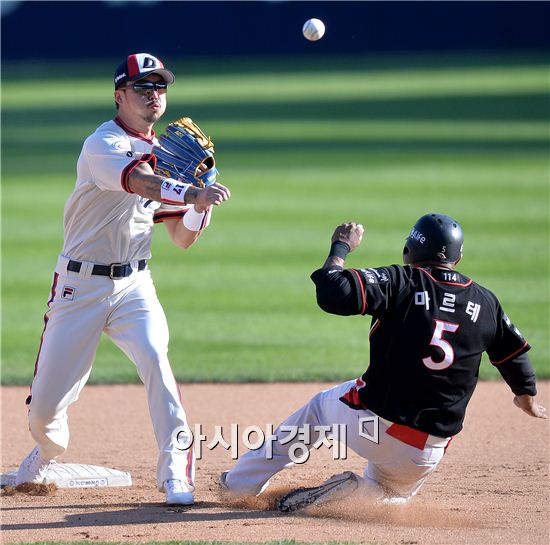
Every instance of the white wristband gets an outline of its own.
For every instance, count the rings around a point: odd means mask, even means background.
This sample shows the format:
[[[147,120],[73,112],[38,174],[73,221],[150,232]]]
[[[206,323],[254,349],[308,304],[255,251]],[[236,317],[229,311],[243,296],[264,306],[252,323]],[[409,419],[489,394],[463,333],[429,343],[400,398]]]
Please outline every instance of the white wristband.
[[[185,203],[184,197],[187,190],[190,186],[190,184],[183,183],[173,179],[167,178],[162,182],[161,187],[161,202],[169,204],[181,204]]]
[[[201,231],[207,227],[210,223],[211,211],[210,207],[202,212],[197,212],[194,206],[184,213],[184,215],[182,220],[183,224],[188,230],[193,231]]]

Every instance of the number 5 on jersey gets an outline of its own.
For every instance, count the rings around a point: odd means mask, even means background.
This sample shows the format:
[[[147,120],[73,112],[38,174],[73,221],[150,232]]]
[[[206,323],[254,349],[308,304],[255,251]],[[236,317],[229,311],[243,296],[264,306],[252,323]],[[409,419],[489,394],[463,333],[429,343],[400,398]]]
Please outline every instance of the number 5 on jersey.
[[[443,339],[442,337],[445,332],[453,333],[457,331],[460,325],[453,323],[439,320],[435,320],[435,328],[432,338],[430,342],[430,346],[435,346],[439,348],[443,351],[444,357],[442,361],[436,362],[431,356],[422,359],[422,361],[427,368],[437,371],[443,370],[451,366],[454,361],[454,351],[450,343]]]

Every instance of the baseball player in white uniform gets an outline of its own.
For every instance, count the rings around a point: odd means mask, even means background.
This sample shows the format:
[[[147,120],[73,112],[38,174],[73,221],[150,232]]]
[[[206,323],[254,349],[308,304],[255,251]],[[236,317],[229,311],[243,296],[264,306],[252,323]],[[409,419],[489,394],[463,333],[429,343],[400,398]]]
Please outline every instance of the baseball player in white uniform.
[[[209,223],[212,208],[231,197],[228,188],[216,183],[204,189],[155,175],[153,149],[158,143],[152,126],[165,112],[167,86],[176,79],[159,59],[147,52],[128,56],[116,69],[114,97],[118,111],[115,119],[105,122],[85,141],[78,161],[76,185],[64,208],[64,245],[56,266],[30,395],[27,400],[30,431],[36,445],[19,467],[16,482],[47,482],[48,467],[67,449],[69,438],[67,410],[77,399],[89,376],[101,333],[105,332],[134,363],[146,389],[150,414],[158,446],[157,487],[166,493],[167,504],[191,505],[194,501],[194,467],[193,449],[179,449],[173,440],[174,430],[179,430],[178,442],[184,441],[189,428],[177,385],[168,360],[168,329],[165,315],[157,297],[147,263],[151,256],[150,247],[154,223],[163,222],[173,242],[184,249],[192,245]]]

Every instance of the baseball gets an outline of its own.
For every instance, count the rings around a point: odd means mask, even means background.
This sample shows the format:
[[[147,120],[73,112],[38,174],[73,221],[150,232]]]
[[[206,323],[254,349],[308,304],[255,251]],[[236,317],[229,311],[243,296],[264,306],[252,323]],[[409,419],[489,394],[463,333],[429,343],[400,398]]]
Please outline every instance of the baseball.
[[[310,41],[316,41],[322,38],[325,32],[325,25],[320,19],[312,18],[304,23],[302,31],[305,38]]]

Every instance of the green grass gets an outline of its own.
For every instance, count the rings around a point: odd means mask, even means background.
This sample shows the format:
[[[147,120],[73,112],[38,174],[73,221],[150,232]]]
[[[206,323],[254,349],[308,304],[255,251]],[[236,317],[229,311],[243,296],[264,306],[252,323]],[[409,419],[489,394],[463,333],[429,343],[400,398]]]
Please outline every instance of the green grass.
[[[368,363],[368,317],[342,318],[325,314],[316,307],[310,273],[323,262],[334,225],[346,221],[361,221],[368,229],[362,246],[347,260],[350,266],[373,266],[399,262],[403,241],[413,222],[426,211],[439,211],[459,218],[466,232],[465,255],[460,270],[497,293],[506,311],[534,347],[530,355],[540,377],[549,377],[549,133],[550,109],[547,67],[539,56],[508,59],[481,56],[464,58],[315,59],[232,60],[222,67],[205,59],[201,74],[194,64],[177,66],[178,84],[170,91],[168,112],[156,129],[159,134],[167,122],[184,114],[193,116],[215,140],[221,181],[231,187],[233,199],[215,212],[212,224],[197,245],[184,253],[171,245],[162,227],[156,230],[151,268],[171,329],[170,357],[177,378],[184,381],[340,380],[360,375]],[[63,204],[73,188],[76,159],[83,139],[101,122],[113,115],[110,82],[111,63],[73,72],[50,66],[29,76],[21,66],[3,65],[2,100],[2,252],[3,384],[27,384],[31,379],[53,267],[61,246]],[[90,381],[95,382],[137,382],[135,368],[107,339],[102,341]],[[493,379],[499,373],[484,361],[481,376]],[[72,80],[49,75],[76,73]]]

